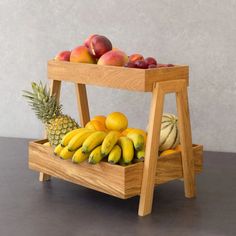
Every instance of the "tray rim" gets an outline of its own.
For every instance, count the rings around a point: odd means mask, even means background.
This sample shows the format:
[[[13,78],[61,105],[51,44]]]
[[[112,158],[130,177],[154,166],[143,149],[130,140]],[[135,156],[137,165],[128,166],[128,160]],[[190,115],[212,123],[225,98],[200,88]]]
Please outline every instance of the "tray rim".
[[[66,81],[88,85],[92,85],[102,87],[108,87],[116,89],[120,89],[133,91],[146,92],[152,92],[154,84],[159,82],[166,81],[170,81],[182,79],[186,80],[188,85],[189,81],[189,66],[184,64],[180,65],[177,64],[172,67],[167,67],[147,69],[130,68],[115,66],[101,65],[85,63],[79,63],[64,61],[57,61],[53,59],[48,61],[48,79],[51,80]],[[79,69],[82,72],[79,75]]]

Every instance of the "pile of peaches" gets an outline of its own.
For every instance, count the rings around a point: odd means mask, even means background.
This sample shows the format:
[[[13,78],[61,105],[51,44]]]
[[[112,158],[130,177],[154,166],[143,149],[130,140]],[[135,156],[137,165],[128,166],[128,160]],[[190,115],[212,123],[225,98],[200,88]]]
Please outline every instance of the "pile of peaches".
[[[151,57],[144,58],[143,55],[137,53],[129,56],[124,52],[118,49],[113,47],[111,41],[106,37],[101,35],[93,34],[88,37],[84,42],[83,45],[79,46],[75,48],[71,51],[62,51],[56,55],[55,60],[60,61],[68,61],[78,63],[88,63],[92,64],[105,65],[127,67],[132,68],[147,69],[165,67],[171,67],[175,65],[171,64],[159,64],[155,58]]]

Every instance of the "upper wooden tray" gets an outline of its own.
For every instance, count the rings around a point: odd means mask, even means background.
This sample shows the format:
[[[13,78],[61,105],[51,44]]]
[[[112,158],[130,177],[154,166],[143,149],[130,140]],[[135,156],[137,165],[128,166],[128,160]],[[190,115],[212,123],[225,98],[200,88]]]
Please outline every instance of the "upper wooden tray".
[[[103,66],[91,64],[77,63],[50,60],[48,63],[48,79],[55,80],[63,81],[67,81],[84,84],[115,88],[129,90],[146,92],[150,92],[153,90],[153,86],[154,82],[167,81],[179,79],[183,79],[187,80],[187,85],[188,83],[189,67],[185,65],[177,65],[173,67],[160,68],[152,69],[140,69],[130,68],[111,66]]]

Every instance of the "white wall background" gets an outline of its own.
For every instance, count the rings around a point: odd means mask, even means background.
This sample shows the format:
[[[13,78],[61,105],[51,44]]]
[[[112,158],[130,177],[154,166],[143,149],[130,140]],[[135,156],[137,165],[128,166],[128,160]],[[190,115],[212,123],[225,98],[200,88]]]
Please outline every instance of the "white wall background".
[[[132,1],[118,0],[89,1],[61,0],[42,0],[38,1],[24,0],[0,0],[0,46],[1,50],[0,63],[0,136],[37,138],[42,136],[42,126],[21,96],[21,90],[30,88],[30,81],[46,80],[46,70],[47,60],[52,58],[59,50],[70,49],[82,43],[89,34],[96,33],[105,35],[110,38],[115,46],[125,51],[129,54],[139,52],[147,56],[154,56],[162,62],[190,64],[190,104],[194,142],[204,144],[206,150],[227,151],[236,152],[236,13],[236,0],[223,1],[219,0],[191,0],[187,1],[165,0],[136,0]],[[137,93],[92,87],[88,87],[88,93],[92,116],[99,113],[107,114],[112,111],[121,111],[127,113],[131,126],[145,128],[149,109],[150,94]],[[65,112],[78,119],[74,93],[74,88],[72,84],[63,85],[62,96]],[[165,111],[174,112],[174,99],[170,97],[167,102]]]

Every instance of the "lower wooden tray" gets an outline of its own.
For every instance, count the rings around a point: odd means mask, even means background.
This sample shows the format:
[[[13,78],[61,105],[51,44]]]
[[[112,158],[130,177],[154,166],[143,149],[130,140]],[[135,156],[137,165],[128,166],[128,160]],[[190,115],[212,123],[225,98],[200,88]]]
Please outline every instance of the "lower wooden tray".
[[[78,165],[71,162],[71,160],[63,160],[53,154],[53,148],[42,145],[47,140],[40,140],[38,141],[30,142],[29,147],[29,168],[61,179],[93,189],[119,198],[126,199],[135,196],[140,195],[141,186],[143,169],[143,162],[138,163],[127,166],[114,165],[104,162],[94,165],[89,164],[85,162]],[[162,184],[174,180],[183,178],[183,174],[181,156],[181,152],[177,152],[163,157],[159,157],[157,162],[156,177],[156,184]],[[193,145],[193,149],[195,165],[195,172],[197,173],[201,172],[203,163],[203,147],[200,145]]]

